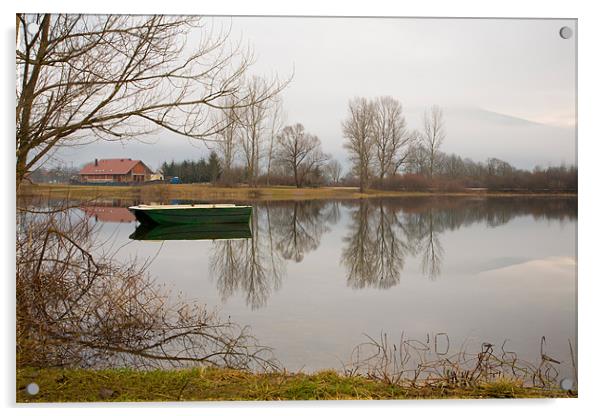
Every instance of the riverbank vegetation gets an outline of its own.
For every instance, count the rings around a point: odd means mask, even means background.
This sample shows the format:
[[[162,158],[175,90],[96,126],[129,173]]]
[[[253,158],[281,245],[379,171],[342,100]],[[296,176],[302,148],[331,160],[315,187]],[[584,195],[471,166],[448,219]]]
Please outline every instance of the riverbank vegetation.
[[[481,189],[471,190],[463,189],[459,191],[450,190],[437,192],[420,190],[399,191],[383,189],[369,189],[362,193],[357,187],[349,186],[306,188],[298,188],[290,186],[269,186],[253,187],[243,186],[229,187],[213,186],[209,184],[182,184],[178,185],[164,184],[154,184],[135,186],[103,186],[81,185],[45,184],[25,184],[20,187],[18,197],[34,197],[68,199],[87,200],[91,201],[106,198],[120,199],[134,201],[165,203],[175,199],[212,202],[243,201],[269,201],[334,199],[354,199],[388,197],[441,196],[482,196],[493,197],[530,196],[576,196],[575,192],[533,192],[522,190],[498,191],[486,191]]]
[[[117,261],[110,245],[98,240],[97,232],[98,224],[93,224],[88,217],[73,215],[64,207],[31,210],[21,206],[17,219],[16,262],[16,363],[18,368],[30,366],[59,367],[109,367],[127,366],[131,368],[166,366],[200,364],[242,369],[275,369],[271,350],[259,344],[247,328],[219,315],[215,310],[200,303],[174,296],[164,287],[157,284],[147,272],[148,263],[135,260]]]
[[[24,368],[17,370],[17,401],[22,403],[33,402],[146,401],[269,400],[346,400],[403,399],[436,399],[531,398],[545,398],[576,397],[576,392],[557,389],[546,389],[527,387],[519,382],[508,379],[485,382],[472,386],[458,386],[444,385],[419,387],[399,386],[361,376],[345,376],[332,371],[324,371],[313,374],[279,372],[258,374],[238,370],[211,368],[200,368],[181,370],[165,370],[139,371],[123,369],[101,370]],[[27,385],[34,382],[40,387],[39,394],[29,395],[26,390]]]

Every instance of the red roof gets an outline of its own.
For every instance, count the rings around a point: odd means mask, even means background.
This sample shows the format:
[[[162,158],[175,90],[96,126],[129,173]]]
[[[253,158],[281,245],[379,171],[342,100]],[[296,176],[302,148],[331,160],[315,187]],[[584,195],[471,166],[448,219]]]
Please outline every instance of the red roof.
[[[130,172],[136,164],[141,163],[141,161],[126,158],[122,159],[99,159],[96,164],[96,161],[86,165],[78,174],[94,175],[97,174],[101,175],[110,174],[126,174]]]

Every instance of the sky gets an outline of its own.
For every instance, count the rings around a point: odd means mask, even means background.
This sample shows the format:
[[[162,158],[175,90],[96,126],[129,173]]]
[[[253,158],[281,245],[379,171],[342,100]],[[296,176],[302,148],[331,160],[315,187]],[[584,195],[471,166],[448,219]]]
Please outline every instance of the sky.
[[[560,27],[568,26],[576,33],[576,20],[515,19],[324,18],[312,17],[207,17],[215,25],[231,26],[233,40],[241,39],[252,46],[257,61],[250,71],[255,74],[285,78],[294,72],[293,80],[282,94],[287,124],[302,123],[308,131],[321,139],[324,150],[348,167],[347,156],[344,150],[341,123],[346,116],[348,99],[358,96],[370,98],[389,95],[401,101],[409,129],[419,129],[425,109],[435,104],[443,108],[446,136],[441,150],[484,162],[489,157],[497,157],[525,169],[562,163],[576,165],[576,34],[569,39],[560,38]],[[78,166],[96,158],[125,157],[141,159],[155,169],[165,160],[196,159],[208,155],[207,145],[165,132],[161,132],[135,142],[124,144],[103,142],[59,151],[57,161]]]

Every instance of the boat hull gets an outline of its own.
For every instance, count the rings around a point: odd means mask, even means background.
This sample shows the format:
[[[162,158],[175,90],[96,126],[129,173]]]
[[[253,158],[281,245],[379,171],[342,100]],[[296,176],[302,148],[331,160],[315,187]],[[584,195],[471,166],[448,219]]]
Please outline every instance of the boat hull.
[[[194,224],[198,225],[213,224],[221,224],[248,223],[252,212],[252,207],[248,206],[240,207],[202,208],[170,209],[152,208],[154,209],[141,209],[134,207],[129,208],[133,213],[139,222],[145,224],[160,224],[164,225],[175,224]]]

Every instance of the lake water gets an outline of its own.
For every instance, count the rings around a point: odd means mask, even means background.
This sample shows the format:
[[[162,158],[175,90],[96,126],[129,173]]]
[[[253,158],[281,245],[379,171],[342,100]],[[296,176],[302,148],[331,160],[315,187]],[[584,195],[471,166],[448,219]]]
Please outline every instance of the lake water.
[[[98,238],[110,240],[122,259],[152,260],[148,272],[158,281],[186,299],[200,301],[242,325],[248,325],[262,344],[273,347],[276,357],[287,369],[310,371],[326,368],[341,369],[341,363],[349,361],[353,347],[384,332],[397,340],[401,335],[426,342],[443,333],[449,340],[449,350],[478,349],[484,341],[517,353],[519,357],[537,363],[540,357],[541,337],[545,336],[545,354],[562,361],[561,372],[571,376],[569,341],[576,345],[577,291],[577,198],[419,198],[409,198],[351,201],[256,202],[248,233],[213,236],[237,239],[152,241],[129,239],[137,225],[125,207],[115,203],[85,208],[85,214],[103,223]]]

